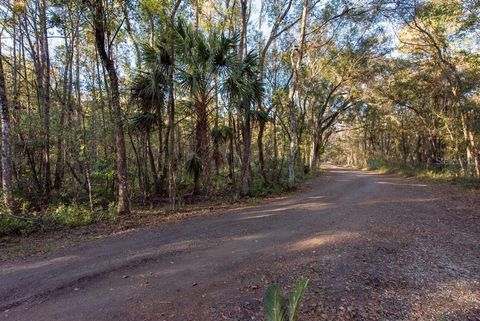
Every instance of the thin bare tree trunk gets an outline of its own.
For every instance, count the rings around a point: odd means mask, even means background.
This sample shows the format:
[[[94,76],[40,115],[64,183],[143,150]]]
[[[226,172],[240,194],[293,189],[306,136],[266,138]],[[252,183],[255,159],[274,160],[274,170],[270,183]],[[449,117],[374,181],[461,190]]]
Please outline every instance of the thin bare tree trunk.
[[[9,106],[6,85],[3,66],[3,59],[1,51],[1,42],[0,44],[0,95],[1,115],[2,151],[1,155],[2,173],[2,185],[3,195],[5,206],[12,211],[14,206],[11,174],[11,151],[10,128],[10,123]]]

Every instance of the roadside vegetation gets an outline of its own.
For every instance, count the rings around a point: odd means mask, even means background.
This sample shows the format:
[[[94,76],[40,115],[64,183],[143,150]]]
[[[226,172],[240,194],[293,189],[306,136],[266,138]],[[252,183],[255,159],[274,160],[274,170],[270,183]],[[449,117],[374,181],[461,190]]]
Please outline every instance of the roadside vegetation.
[[[379,162],[372,162],[364,169],[371,170],[376,170],[383,173],[390,173],[403,175],[405,176],[451,183],[467,189],[474,190],[480,189],[480,178],[462,175],[458,170],[450,169],[429,169],[414,167],[406,167],[400,164],[391,164]]]

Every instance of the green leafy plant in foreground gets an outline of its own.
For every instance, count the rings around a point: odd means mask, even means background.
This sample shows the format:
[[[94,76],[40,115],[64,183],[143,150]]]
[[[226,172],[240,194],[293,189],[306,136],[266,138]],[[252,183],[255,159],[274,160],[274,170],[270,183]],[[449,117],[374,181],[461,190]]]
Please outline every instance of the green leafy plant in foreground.
[[[267,289],[264,299],[264,305],[265,321],[295,321],[299,306],[302,300],[306,288],[309,282],[309,278],[301,278],[297,283],[287,299],[282,294],[281,288],[278,284]]]

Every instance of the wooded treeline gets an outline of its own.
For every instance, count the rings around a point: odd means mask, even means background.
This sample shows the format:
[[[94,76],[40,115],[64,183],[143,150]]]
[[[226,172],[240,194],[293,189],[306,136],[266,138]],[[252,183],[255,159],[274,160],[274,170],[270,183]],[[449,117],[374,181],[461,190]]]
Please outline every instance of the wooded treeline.
[[[366,91],[370,98],[366,100],[367,106],[358,113],[354,121],[343,124],[339,134],[333,144],[337,160],[344,163],[375,167],[382,164],[400,167],[417,168],[441,171],[445,170],[454,175],[475,178],[480,177],[480,103],[479,88],[480,84],[479,27],[479,1],[428,1],[408,14],[402,27],[395,31],[398,41],[396,48],[397,54],[392,57],[378,61],[381,71],[376,75],[377,79]]]
[[[317,169],[327,147],[334,160],[362,165],[377,159],[430,168],[447,163],[457,167],[460,175],[480,176],[479,116],[479,1],[437,0],[412,1],[374,0],[359,1],[339,0],[82,0],[1,0],[1,19],[0,100],[2,111],[2,190],[6,208],[26,213],[62,204],[82,204],[94,211],[115,203],[118,214],[129,214],[132,204],[168,203],[171,208],[192,199],[226,195],[248,196],[294,187],[298,180]]]

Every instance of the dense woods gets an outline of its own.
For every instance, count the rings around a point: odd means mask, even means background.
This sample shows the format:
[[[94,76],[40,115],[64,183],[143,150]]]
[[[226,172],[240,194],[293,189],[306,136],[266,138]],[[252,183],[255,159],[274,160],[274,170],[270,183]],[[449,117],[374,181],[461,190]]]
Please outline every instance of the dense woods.
[[[388,165],[448,172],[455,176],[473,178],[480,177],[480,78],[479,23],[480,3],[475,0],[266,0],[182,0],[1,0],[0,94],[2,135],[2,189],[4,204],[2,219],[5,226],[50,215],[68,223],[73,215],[75,224],[92,221],[103,211],[129,216],[133,207],[155,205],[175,209],[188,202],[216,197],[237,197],[254,196],[294,188],[300,179],[317,171],[322,160],[358,166]]]

